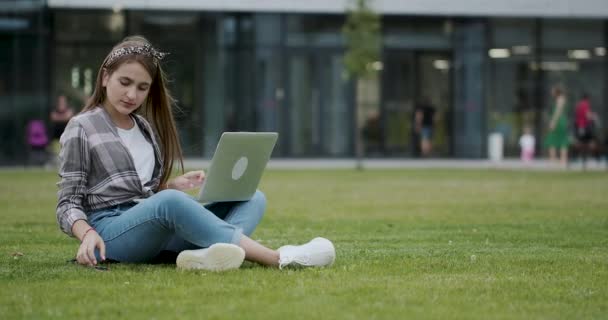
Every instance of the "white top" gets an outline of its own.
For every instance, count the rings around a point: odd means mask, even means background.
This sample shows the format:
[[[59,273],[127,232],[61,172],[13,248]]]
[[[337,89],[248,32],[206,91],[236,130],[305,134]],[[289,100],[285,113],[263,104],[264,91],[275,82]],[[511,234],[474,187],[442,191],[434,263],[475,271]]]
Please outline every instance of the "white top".
[[[126,146],[130,153],[134,162],[135,167],[142,184],[142,186],[146,183],[151,180],[153,172],[155,161],[154,151],[151,143],[147,141],[136,122],[133,128],[126,130],[117,127],[118,133],[124,145]]]
[[[525,134],[521,136],[519,142],[520,147],[524,150],[534,150],[535,144],[535,139],[533,135],[529,134]]]

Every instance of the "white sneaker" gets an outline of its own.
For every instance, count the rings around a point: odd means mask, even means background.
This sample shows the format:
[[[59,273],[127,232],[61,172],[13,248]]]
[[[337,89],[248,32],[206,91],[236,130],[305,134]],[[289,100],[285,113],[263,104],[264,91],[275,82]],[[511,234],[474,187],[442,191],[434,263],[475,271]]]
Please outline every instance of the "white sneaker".
[[[278,249],[280,255],[279,264],[279,268],[281,269],[288,266],[301,267],[321,267],[333,264],[335,257],[335,249],[331,241],[324,238],[318,237],[305,244],[297,246],[289,245],[283,246]]]
[[[181,251],[176,260],[177,269],[183,269],[188,270],[193,269],[197,269],[213,271],[221,271],[239,268],[243,262],[245,257],[245,251],[237,245],[225,243],[216,243],[205,249],[187,250]]]

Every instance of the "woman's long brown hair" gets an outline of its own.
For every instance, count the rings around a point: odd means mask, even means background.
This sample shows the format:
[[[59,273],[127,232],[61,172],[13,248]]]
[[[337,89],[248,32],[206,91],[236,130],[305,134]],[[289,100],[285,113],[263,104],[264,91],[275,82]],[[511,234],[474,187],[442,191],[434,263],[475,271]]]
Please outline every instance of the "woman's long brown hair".
[[[127,62],[138,62],[145,68],[152,78],[152,82],[146,99],[136,111],[143,116],[154,128],[158,137],[164,171],[159,182],[161,187],[166,184],[173,170],[175,158],[179,161],[182,173],[184,171],[182,151],[176,126],[172,111],[175,101],[166,86],[165,74],[160,64],[154,57],[143,54],[126,54],[117,58],[107,65],[106,64],[112,51],[125,47],[150,45],[149,41],[141,36],[131,36],[126,38],[114,47],[104,60],[98,72],[94,92],[81,112],[84,112],[103,105],[106,98],[105,88],[102,86],[104,73],[112,74],[118,67]]]

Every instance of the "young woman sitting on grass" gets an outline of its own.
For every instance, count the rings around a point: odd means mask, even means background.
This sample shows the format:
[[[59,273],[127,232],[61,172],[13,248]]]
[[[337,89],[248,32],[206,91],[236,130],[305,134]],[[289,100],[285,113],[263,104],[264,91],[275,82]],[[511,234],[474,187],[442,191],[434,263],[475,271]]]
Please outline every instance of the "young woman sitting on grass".
[[[176,266],[182,269],[224,270],[238,268],[245,259],[268,266],[330,266],[335,258],[335,248],[328,239],[316,238],[301,246],[284,246],[276,250],[269,249],[249,238],[263,216],[266,205],[265,196],[259,190],[250,201],[217,203],[203,206],[183,191],[201,186],[204,176],[204,171],[191,171],[170,180],[175,160],[179,160],[183,174],[183,162],[178,135],[172,114],[173,100],[166,86],[165,76],[160,63],[165,54],[158,51],[143,37],[136,36],[127,38],[113,48],[102,63],[97,76],[94,93],[80,114],[70,120],[61,138],[57,219],[63,232],[81,241],[76,257],[79,264],[90,266],[107,259],[123,262],[152,262],[164,251],[177,253]]]

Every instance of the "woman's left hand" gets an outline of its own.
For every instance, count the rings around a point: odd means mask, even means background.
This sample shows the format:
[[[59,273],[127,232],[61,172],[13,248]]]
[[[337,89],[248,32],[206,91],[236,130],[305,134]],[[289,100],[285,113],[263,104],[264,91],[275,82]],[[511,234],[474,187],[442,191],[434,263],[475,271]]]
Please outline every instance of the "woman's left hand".
[[[171,188],[183,191],[195,188],[201,186],[205,177],[205,172],[201,170],[199,171],[191,171],[184,174],[180,176],[176,177],[168,183],[168,187]]]

